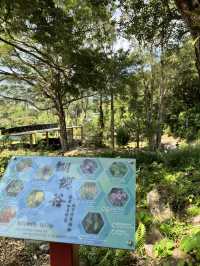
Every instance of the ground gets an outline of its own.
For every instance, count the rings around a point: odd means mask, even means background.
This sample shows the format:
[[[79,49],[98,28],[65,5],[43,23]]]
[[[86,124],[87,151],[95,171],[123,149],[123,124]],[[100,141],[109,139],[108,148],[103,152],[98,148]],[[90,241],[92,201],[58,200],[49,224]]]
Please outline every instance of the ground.
[[[39,249],[40,245],[37,243],[29,242],[21,240],[17,240],[9,239],[2,238],[0,242],[0,251],[1,249],[0,258],[0,266],[49,266],[49,255],[45,253],[47,252],[46,251]]]

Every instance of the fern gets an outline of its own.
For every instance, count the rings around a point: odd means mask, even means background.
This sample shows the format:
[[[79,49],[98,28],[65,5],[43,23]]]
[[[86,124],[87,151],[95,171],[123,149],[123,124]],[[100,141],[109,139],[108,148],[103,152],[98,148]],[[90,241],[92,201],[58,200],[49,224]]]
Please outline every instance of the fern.
[[[139,223],[136,233],[136,247],[138,250],[139,251],[144,247],[146,235],[146,228],[144,224],[143,223]]]

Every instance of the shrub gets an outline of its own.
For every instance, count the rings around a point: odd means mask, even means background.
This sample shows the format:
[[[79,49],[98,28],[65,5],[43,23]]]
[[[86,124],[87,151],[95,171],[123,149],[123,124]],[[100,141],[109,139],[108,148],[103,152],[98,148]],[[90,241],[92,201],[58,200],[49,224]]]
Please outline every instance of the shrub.
[[[112,265],[113,266],[117,266],[121,265],[126,266],[130,265],[130,261],[131,259],[130,254],[128,251],[117,249],[117,250],[105,248],[101,248],[91,247],[81,246],[79,253],[82,260],[87,266],[92,266],[96,265],[101,266],[108,266]]]
[[[156,257],[164,257],[171,256],[173,252],[174,246],[174,242],[171,240],[167,238],[162,239],[160,242],[159,242],[154,245],[154,253]]]
[[[121,127],[117,129],[117,131],[116,140],[118,145],[121,146],[127,145],[130,139],[130,136],[127,129],[123,127]]]
[[[9,159],[9,157],[0,157],[0,178],[2,176],[8,163]]]
[[[200,146],[198,145],[194,146],[187,146],[179,150],[176,150],[168,152],[164,157],[165,165],[168,167],[177,168],[179,169],[191,166],[197,167],[200,163],[199,155],[200,153]]]
[[[200,231],[196,233],[194,233],[192,234],[183,238],[181,242],[180,247],[184,252],[189,253],[193,253],[193,254],[199,262],[200,260]]]

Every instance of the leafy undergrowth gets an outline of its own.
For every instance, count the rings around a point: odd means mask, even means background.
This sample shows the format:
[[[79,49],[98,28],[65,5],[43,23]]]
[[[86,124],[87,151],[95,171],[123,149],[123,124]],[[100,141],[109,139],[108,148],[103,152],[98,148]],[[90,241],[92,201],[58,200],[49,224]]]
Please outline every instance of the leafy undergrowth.
[[[81,260],[88,266],[92,266],[97,265],[101,266],[136,265],[161,265],[165,266],[170,265],[192,265],[196,266],[200,265],[200,228],[199,223],[193,223],[192,221],[196,216],[200,215],[200,146],[194,146],[168,152],[137,152],[119,151],[114,153],[109,151],[103,152],[90,152],[89,156],[114,157],[127,157],[136,158],[137,162],[137,215],[136,222],[137,228],[136,237],[137,241],[136,246],[136,252],[132,252],[100,248],[85,247],[81,247],[80,252]],[[170,207],[173,212],[173,216],[168,219],[161,222],[152,215],[148,207],[147,200],[147,194],[156,188],[163,197],[166,205]],[[6,150],[0,153],[0,175],[2,174],[9,158],[13,155],[48,154],[41,152],[33,152],[21,150],[16,153]],[[162,236],[162,239],[154,243],[151,256],[147,256],[145,245],[148,244],[148,232],[155,226]],[[177,249],[181,252],[181,256],[173,256]],[[88,153],[81,153],[81,156],[88,156]]]
[[[135,259],[139,257],[142,258],[142,264],[138,260],[138,265],[196,265],[200,265],[200,226],[191,223],[193,217],[200,215],[200,146],[191,146],[178,150],[167,152],[122,152],[110,153],[112,152],[101,153],[100,156],[104,157],[114,157],[118,156],[123,157],[136,158],[137,162],[137,213],[136,252],[132,253],[124,251],[110,251],[104,249],[84,248],[81,254],[88,264],[85,265],[101,265],[105,266],[114,265],[137,265]],[[164,198],[166,205],[169,205],[173,213],[173,217],[161,222],[151,214],[147,205],[147,194],[154,189],[157,189]],[[153,247],[152,258],[148,257],[145,251],[145,244],[147,244],[148,233],[152,227],[156,227],[164,238],[154,243]],[[174,258],[174,253],[177,249],[182,252],[180,256]]]

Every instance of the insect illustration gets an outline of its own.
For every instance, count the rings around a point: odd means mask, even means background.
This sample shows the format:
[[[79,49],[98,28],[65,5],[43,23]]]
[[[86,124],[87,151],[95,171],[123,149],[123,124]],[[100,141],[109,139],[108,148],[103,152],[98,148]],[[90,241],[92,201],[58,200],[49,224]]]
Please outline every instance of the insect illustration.
[[[59,182],[59,186],[60,190],[62,188],[70,189],[73,181],[74,179],[74,177],[64,177],[60,179]]]
[[[58,193],[54,194],[54,196],[53,200],[49,201],[51,202],[53,207],[61,207],[63,202],[64,203],[67,201],[63,200],[63,194],[56,194]]]

